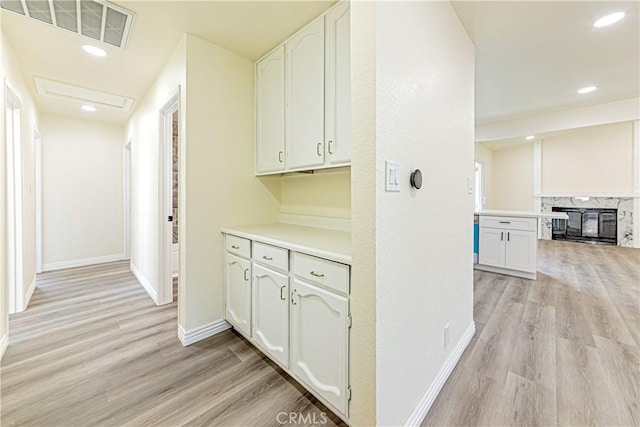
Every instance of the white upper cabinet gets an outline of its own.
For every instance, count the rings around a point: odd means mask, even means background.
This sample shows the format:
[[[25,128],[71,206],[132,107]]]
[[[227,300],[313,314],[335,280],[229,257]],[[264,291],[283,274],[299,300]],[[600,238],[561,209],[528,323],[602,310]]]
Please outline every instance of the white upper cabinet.
[[[283,172],[285,168],[285,47],[281,46],[256,63],[256,174],[266,173]]]
[[[350,87],[351,74],[350,53],[350,6],[348,1],[341,1],[290,38],[279,47],[256,63],[256,175],[320,169],[332,167],[349,166],[351,159],[351,110]]]
[[[320,17],[307,26],[286,43],[287,63],[287,72],[286,95],[287,104],[286,115],[286,144],[287,170],[306,169],[324,164],[324,17]]]
[[[325,39],[325,144],[326,164],[339,166],[350,162],[351,156],[351,110],[350,87],[350,8],[348,2],[341,2],[326,14]]]

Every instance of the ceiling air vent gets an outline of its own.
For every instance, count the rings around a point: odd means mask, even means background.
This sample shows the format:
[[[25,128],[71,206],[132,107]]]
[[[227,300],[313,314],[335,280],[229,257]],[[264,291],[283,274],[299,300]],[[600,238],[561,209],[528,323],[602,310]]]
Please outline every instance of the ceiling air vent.
[[[107,2],[90,0],[0,0],[0,5],[3,9],[50,24],[62,29],[70,31],[121,48],[125,48],[134,19],[133,13]]]

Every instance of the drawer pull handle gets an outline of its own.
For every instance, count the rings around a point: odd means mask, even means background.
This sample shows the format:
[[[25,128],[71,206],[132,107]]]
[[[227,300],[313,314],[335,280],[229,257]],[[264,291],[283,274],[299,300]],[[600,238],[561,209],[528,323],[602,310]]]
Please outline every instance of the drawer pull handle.
[[[509,224],[512,222],[508,221],[499,221],[500,224]]]
[[[247,275],[249,271],[249,269],[245,269],[243,273],[244,280],[246,281],[250,280],[249,279]]]
[[[501,241],[505,240],[504,239],[504,232],[501,232]]]
[[[278,156],[279,162],[282,163],[283,163],[283,158],[282,160],[283,152],[284,151],[279,151]]]
[[[316,273],[315,271],[311,271],[310,274],[311,275],[315,277],[322,278],[324,277],[324,274],[320,273]]]
[[[291,294],[291,304],[293,305],[297,305],[296,301],[295,303],[295,298],[298,290],[294,289]]]
[[[283,292],[286,288],[286,285],[285,285],[281,287],[280,292],[280,299],[284,301],[286,301],[286,297],[283,293]]]
[[[318,156],[322,156],[321,147],[322,147],[322,143],[320,142],[321,143],[317,143],[317,154]]]
[[[231,247],[236,250],[239,250],[240,248],[239,246],[233,245]]]
[[[507,232],[507,241],[510,241],[510,232]]]
[[[328,150],[329,154],[334,154],[332,150],[332,146],[333,142],[331,139],[328,143]]]
[[[273,259],[273,258],[269,256],[263,255],[262,258],[268,261],[272,261]]]

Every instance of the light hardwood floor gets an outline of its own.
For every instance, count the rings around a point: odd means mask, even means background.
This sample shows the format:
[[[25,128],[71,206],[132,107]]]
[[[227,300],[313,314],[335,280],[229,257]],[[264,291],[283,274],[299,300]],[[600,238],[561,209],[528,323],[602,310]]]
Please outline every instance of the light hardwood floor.
[[[10,345],[2,361],[0,376],[0,425],[5,426],[74,426],[97,425],[109,426],[248,425],[278,425],[278,414],[293,412],[321,421],[323,411],[330,418],[325,425],[335,425],[339,420],[289,377],[231,330],[184,348],[177,339],[176,303],[159,307],[154,304],[129,270],[128,263],[120,262],[47,273],[39,276],[37,288],[27,310],[10,318]]]
[[[332,416],[327,426],[340,421],[298,385],[231,330],[183,349],[176,338],[176,304],[156,307],[122,262],[97,266],[42,274],[28,310],[10,319],[11,343],[3,360],[0,375],[0,424],[33,426],[128,425],[170,426],[185,425],[278,425],[278,412],[300,412],[319,416],[322,411]],[[640,421],[639,401],[640,341],[640,250],[545,241],[540,244],[538,281],[532,281],[476,271],[474,316],[477,332],[425,420],[423,425],[461,426],[472,425],[638,425]]]
[[[561,425],[582,426],[640,426],[640,250],[624,248],[552,241],[540,241],[538,279],[534,281],[475,271],[474,316],[476,324],[476,334],[423,422],[423,426],[471,426],[480,425],[547,426]]]

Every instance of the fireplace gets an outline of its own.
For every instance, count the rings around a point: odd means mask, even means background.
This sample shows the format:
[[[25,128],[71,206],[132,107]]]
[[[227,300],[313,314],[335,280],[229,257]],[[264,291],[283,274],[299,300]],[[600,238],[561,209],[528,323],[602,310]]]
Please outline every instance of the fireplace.
[[[617,245],[617,209],[599,208],[553,207],[552,212],[562,212],[567,214],[568,219],[552,219],[552,240],[563,240],[596,244],[600,244]]]

